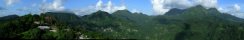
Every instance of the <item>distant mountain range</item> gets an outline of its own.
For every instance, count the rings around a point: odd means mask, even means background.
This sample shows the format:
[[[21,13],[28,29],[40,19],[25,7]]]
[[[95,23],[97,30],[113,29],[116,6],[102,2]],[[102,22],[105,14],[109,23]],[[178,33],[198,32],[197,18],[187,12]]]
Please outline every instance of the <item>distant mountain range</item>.
[[[40,15],[36,15],[28,14],[23,16],[11,15],[3,17],[0,17],[0,34],[0,38],[7,38],[28,39],[133,39],[160,40],[244,40],[244,20],[240,18],[224,13],[220,13],[216,8],[212,8],[206,9],[203,7],[199,5],[199,6],[192,7],[187,9],[175,9],[177,8],[172,9],[164,14],[166,15],[149,16],[142,13],[133,13],[127,10],[119,10],[111,14],[108,14],[110,13],[104,11],[100,11],[100,10],[89,15],[79,16],[71,12],[51,12],[41,13]],[[47,29],[40,29],[40,27],[47,27]]]

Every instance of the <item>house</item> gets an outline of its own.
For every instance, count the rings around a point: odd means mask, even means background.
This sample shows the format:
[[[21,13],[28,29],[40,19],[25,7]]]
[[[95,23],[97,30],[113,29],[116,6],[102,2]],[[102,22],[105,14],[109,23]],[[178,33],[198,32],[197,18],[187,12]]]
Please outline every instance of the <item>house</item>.
[[[42,30],[49,29],[51,28],[48,26],[38,26],[38,28]]]

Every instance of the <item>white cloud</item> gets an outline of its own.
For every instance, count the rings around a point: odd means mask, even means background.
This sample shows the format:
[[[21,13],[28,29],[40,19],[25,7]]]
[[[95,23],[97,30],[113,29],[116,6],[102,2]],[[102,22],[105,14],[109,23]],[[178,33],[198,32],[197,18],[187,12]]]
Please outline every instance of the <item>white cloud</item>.
[[[218,11],[223,12],[221,13],[225,13],[229,10],[227,10],[222,7],[218,7],[218,9],[217,7]]]
[[[226,7],[219,7],[218,10],[223,13],[227,13],[235,16],[240,18],[244,18],[244,13],[239,11],[242,9],[240,8],[239,4],[233,4],[232,6]]]
[[[194,0],[193,2],[197,4],[195,5],[199,5],[199,4],[207,8],[215,8],[217,5],[217,1],[219,0]]]
[[[96,7],[94,6],[90,6],[86,8],[76,9],[73,10],[73,11],[76,15],[80,15],[81,16],[90,14],[94,12],[96,12],[94,11],[98,9],[93,9]]]
[[[238,12],[240,13],[234,13],[233,15],[240,18],[244,18],[244,13]]]
[[[240,7],[238,4],[234,4],[234,6],[233,7],[236,12],[239,12],[241,8]]]
[[[164,5],[168,8],[184,8],[182,9],[187,8],[192,6],[191,1],[187,0],[163,0],[165,3],[162,4]]]
[[[131,12],[134,13],[141,13],[141,11],[137,9],[132,9]]]
[[[96,5],[96,9],[98,10],[102,10],[101,9],[103,5],[102,6],[103,2],[100,0],[99,0]]]
[[[63,11],[65,8],[63,5],[64,0],[54,0],[50,3],[45,2],[48,0],[42,0],[43,3],[40,5],[40,10],[45,12],[48,11]]]
[[[9,6],[19,1],[20,0],[5,0],[6,5]]]
[[[113,11],[112,7],[113,7],[112,1],[110,0],[107,4],[105,11],[112,12]]]
[[[54,0],[52,4],[50,6],[51,9],[58,10],[63,10],[65,8],[62,6],[63,2],[62,4],[63,0]]]
[[[121,2],[121,6],[117,6],[113,7],[116,8],[118,10],[124,10],[128,8],[125,6],[125,4],[124,0],[121,0],[122,4]]]
[[[167,8],[166,9],[163,3],[166,1],[164,0],[151,0],[151,2],[153,6],[153,10],[158,14],[163,14],[168,11],[170,10]]]
[[[110,0],[107,2],[109,3],[105,3],[101,0],[97,0],[99,1],[95,4],[97,5],[92,5],[85,8],[78,9],[74,9],[73,12],[75,12],[75,14],[83,16],[81,15],[87,15],[92,13],[98,10],[106,11],[107,12],[112,13],[118,10],[125,10],[126,8],[127,7],[123,4],[120,5],[122,6],[117,6],[113,5],[112,1]]]
[[[127,7],[123,5],[121,6],[115,6],[114,9],[117,10],[125,10],[126,8]]]
[[[241,8],[240,8],[239,4],[233,4],[232,6],[226,7],[219,7],[218,10],[223,13],[236,13],[240,12]]]
[[[192,2],[191,4],[192,1],[188,0],[151,0],[152,6],[153,4],[153,9],[155,12],[156,13],[158,14],[156,15],[160,14],[158,15],[162,15],[167,12],[172,8],[176,8],[183,9],[193,6]]]
[[[225,9],[229,11],[226,13],[228,13],[240,18],[244,18],[244,13],[240,12],[241,8],[240,8],[239,4],[235,4],[229,9]]]
[[[156,15],[160,14],[158,15],[162,15],[170,10],[170,9],[175,8],[183,9],[191,7],[197,5],[201,5],[207,8],[212,8],[217,6],[217,0],[151,0],[151,1],[153,8],[154,12],[157,13]]]
[[[107,4],[103,4],[103,1],[101,0],[99,0],[96,5],[96,10],[100,10],[105,11],[110,13],[114,12],[118,10],[122,10],[126,9],[126,7],[123,3],[121,6],[114,6],[111,0],[109,0]]]

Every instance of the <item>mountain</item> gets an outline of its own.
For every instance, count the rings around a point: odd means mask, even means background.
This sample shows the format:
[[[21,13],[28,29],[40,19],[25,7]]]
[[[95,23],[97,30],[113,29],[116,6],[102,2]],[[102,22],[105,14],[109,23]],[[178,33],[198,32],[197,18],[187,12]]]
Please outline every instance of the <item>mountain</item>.
[[[44,15],[46,17],[51,17],[55,20],[60,22],[72,25],[76,25],[81,23],[79,23],[80,21],[80,17],[71,12],[48,12],[41,14]]]
[[[15,19],[19,17],[18,15],[10,15],[8,16],[0,17],[0,22],[3,21],[7,21]]]
[[[243,19],[239,18],[236,17],[226,13],[221,13],[215,8],[209,8],[207,9],[199,5],[197,6],[185,9],[178,9],[174,8],[167,12],[163,15],[152,16],[146,15],[142,13],[133,13],[127,10],[119,10],[115,12],[110,14],[110,13],[103,11],[100,10],[90,14],[89,15],[79,16],[71,12],[48,12],[42,13],[39,15],[35,15],[30,14],[22,16],[13,15],[2,17],[0,17],[0,38],[6,38],[27,39],[135,39],[156,40],[243,40],[244,34],[244,28],[243,30],[244,24]],[[46,27],[50,29],[43,29],[39,27]]]
[[[102,11],[100,10],[96,12],[91,14],[92,15],[86,15],[82,17],[93,18],[98,18],[96,17],[101,18],[112,17],[108,12]]]
[[[111,15],[118,17],[119,18],[120,18],[128,20],[132,22],[134,22],[138,24],[139,24],[146,21],[146,20],[152,18],[150,16],[140,13],[131,13],[130,11],[126,10],[119,10],[115,12]]]
[[[163,15],[178,15],[183,13],[185,11],[182,9],[172,8],[174,9],[171,9],[167,12]]]
[[[94,26],[86,27],[86,29],[93,29],[91,30],[99,32],[101,33],[109,37],[106,38],[134,38],[133,36],[135,35],[133,31],[130,30],[137,30],[133,27],[137,27],[134,23],[127,20],[122,19],[112,15],[112,14],[107,13],[109,12],[99,11],[98,11],[93,13],[92,14],[83,16],[81,17],[84,23],[85,22],[90,24],[94,24],[92,25]]]
[[[115,12],[112,14],[112,15],[122,19],[128,20],[129,21],[135,23],[136,26],[139,26],[135,28],[138,30],[134,30],[138,32],[136,32],[137,36],[133,36],[138,38],[141,39],[139,38],[150,39],[160,39],[158,38],[152,37],[154,36],[150,34],[156,34],[160,32],[155,32],[159,30],[155,30],[155,28],[161,26],[161,24],[160,24],[155,20],[153,20],[154,17],[153,16],[149,16],[141,13],[131,13],[130,11],[126,10],[119,10]],[[147,36],[149,37],[144,37]]]
[[[183,27],[180,32],[176,33],[175,38],[175,40],[186,40],[184,39],[191,40],[196,40],[194,39],[203,40],[231,40],[235,39],[233,40],[243,39],[240,37],[243,37],[243,31],[240,30],[243,30],[243,24],[242,20],[243,22],[243,20],[239,18],[233,16],[229,14],[219,13],[221,12],[216,11],[215,7],[214,9],[210,8],[212,9],[205,9],[204,7],[200,6],[194,6],[196,7],[192,7],[188,9],[184,9],[186,10],[181,14],[176,15],[178,16],[159,16],[156,18],[160,21],[158,22],[162,22],[162,24],[171,24],[178,25],[179,27]],[[169,22],[167,23],[164,22]],[[235,30],[232,29],[237,29]],[[179,26],[180,24],[181,26]],[[240,27],[241,29],[239,29]]]

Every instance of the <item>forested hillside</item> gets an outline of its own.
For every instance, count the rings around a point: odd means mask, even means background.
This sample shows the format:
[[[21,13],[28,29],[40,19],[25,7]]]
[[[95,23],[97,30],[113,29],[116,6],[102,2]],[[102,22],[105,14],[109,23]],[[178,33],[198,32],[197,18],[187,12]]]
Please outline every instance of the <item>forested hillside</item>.
[[[172,9],[164,15],[151,16],[143,14],[144,13],[133,13],[127,10],[119,10],[115,12],[110,14],[110,13],[103,11],[99,11],[89,14],[90,15],[78,16],[71,12],[47,12],[39,14],[29,14],[22,16],[15,15],[11,15],[3,17],[0,17],[0,38],[5,38],[26,39],[135,39],[142,40],[140,39],[153,40],[244,40],[244,20],[240,18],[225,13],[221,13],[215,8],[211,8],[207,9],[199,5],[197,6],[186,9],[175,9],[177,8]]]

